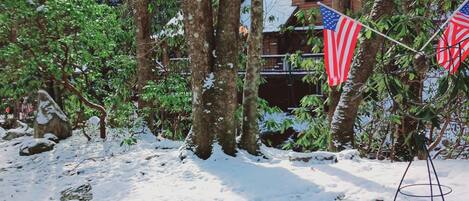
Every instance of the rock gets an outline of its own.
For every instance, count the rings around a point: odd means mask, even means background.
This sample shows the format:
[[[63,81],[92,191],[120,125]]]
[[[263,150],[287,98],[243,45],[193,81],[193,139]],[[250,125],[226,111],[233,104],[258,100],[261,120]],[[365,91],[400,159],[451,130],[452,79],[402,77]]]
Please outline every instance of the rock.
[[[45,152],[52,150],[56,144],[55,142],[45,139],[31,139],[24,142],[23,143],[20,147],[20,151],[19,152],[20,156],[28,156]]]
[[[340,160],[350,160],[359,159],[360,157],[360,152],[357,150],[352,149],[350,150],[344,150],[338,153],[337,155]]]
[[[45,135],[44,133],[44,139],[46,139],[54,142],[57,143],[59,142],[59,138],[54,134],[50,133],[46,133]]]
[[[290,155],[289,153],[289,160],[292,161],[308,162],[317,163],[334,163],[338,162],[337,157],[334,153],[317,151],[319,152],[305,153],[292,152]]]
[[[100,122],[100,118],[96,116],[93,116],[87,120],[86,125],[89,126],[99,126]]]
[[[56,136],[61,140],[70,137],[72,134],[72,127],[67,117],[60,108],[49,95],[46,91],[42,90],[38,90],[38,104],[37,115],[35,119],[34,128],[34,138],[43,138],[46,133],[52,133]]]
[[[87,183],[77,187],[72,187],[65,190],[61,192],[61,196],[60,201],[69,201],[73,200],[84,201],[91,201],[93,198],[93,196],[91,192],[92,188],[92,186],[91,185]]]
[[[10,129],[16,128],[21,126],[20,123],[20,121],[15,120],[17,119],[10,118],[8,118],[4,120],[1,123],[0,121],[0,126],[7,130]]]
[[[17,123],[20,127],[6,131],[4,135],[2,137],[3,140],[10,140],[25,136],[31,136],[33,131],[28,125],[19,121],[17,121]]]

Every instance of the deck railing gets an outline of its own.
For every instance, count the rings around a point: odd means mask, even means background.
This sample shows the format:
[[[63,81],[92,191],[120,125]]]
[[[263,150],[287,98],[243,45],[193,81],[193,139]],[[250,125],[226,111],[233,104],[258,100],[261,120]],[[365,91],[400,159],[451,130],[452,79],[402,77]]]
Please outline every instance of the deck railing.
[[[311,71],[295,67],[291,64],[290,59],[291,54],[274,54],[272,55],[261,55],[263,62],[263,66],[261,70],[261,74],[284,74],[288,73],[297,74],[306,74]],[[318,60],[323,58],[324,54],[322,53],[307,53],[305,54],[301,54],[301,58],[306,59],[311,59]],[[173,62],[179,62],[183,61],[187,62],[190,58],[171,58],[170,61]],[[244,70],[240,70],[239,73],[244,74]]]

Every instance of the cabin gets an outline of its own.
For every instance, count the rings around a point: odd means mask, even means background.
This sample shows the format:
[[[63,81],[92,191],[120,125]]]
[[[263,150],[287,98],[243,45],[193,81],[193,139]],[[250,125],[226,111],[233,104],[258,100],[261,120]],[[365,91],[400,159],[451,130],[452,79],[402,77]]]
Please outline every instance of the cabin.
[[[318,2],[331,6],[334,1],[345,1],[343,0],[264,0],[264,19],[263,42],[263,54],[264,64],[260,75],[267,81],[259,87],[259,96],[268,101],[271,106],[277,106],[285,111],[289,111],[299,106],[300,101],[304,96],[313,94],[322,95],[319,85],[313,85],[302,82],[302,78],[310,72],[300,69],[295,69],[286,58],[291,54],[301,52],[302,57],[323,60],[323,54],[315,54],[311,53],[312,47],[307,44],[308,38],[308,32],[322,39],[322,31],[321,20],[302,25],[294,15],[300,11],[317,8],[319,7]],[[243,0],[241,8],[241,24],[248,29],[250,25],[250,16],[249,9],[251,0]],[[349,0],[347,7],[354,11],[361,9],[361,0]],[[285,32],[285,27],[294,27]]]

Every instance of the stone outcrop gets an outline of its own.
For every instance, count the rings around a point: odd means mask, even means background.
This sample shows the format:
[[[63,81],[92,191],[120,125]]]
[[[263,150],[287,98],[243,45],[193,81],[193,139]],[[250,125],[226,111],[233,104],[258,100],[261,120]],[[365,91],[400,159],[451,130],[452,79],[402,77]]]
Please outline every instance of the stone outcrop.
[[[37,115],[35,119],[34,126],[34,138],[43,138],[46,133],[51,133],[58,137],[60,140],[68,138],[72,135],[72,128],[70,123],[67,117],[64,113],[47,92],[43,90],[38,90],[38,102]]]
[[[20,150],[19,152],[20,156],[28,156],[37,154],[49,151],[53,149],[56,144],[55,142],[46,139],[40,138],[42,139],[30,139],[26,141],[25,140],[21,146],[20,145]]]

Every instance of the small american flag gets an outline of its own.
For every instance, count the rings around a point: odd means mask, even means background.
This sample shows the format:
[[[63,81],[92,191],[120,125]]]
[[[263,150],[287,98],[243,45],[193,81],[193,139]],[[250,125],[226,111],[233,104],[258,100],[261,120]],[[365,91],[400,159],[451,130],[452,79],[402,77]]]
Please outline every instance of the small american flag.
[[[330,86],[335,86],[344,82],[347,78],[359,33],[361,29],[361,24],[346,16],[341,15],[330,9],[322,5],[321,4],[320,10],[322,15],[324,30],[323,28],[324,40],[324,53],[325,65],[328,76],[328,81]]]
[[[438,63],[446,69],[452,74],[456,72],[462,61],[469,56],[469,3],[466,3],[460,10],[456,12],[454,16],[451,20],[449,24],[438,44],[437,55],[437,59]]]

